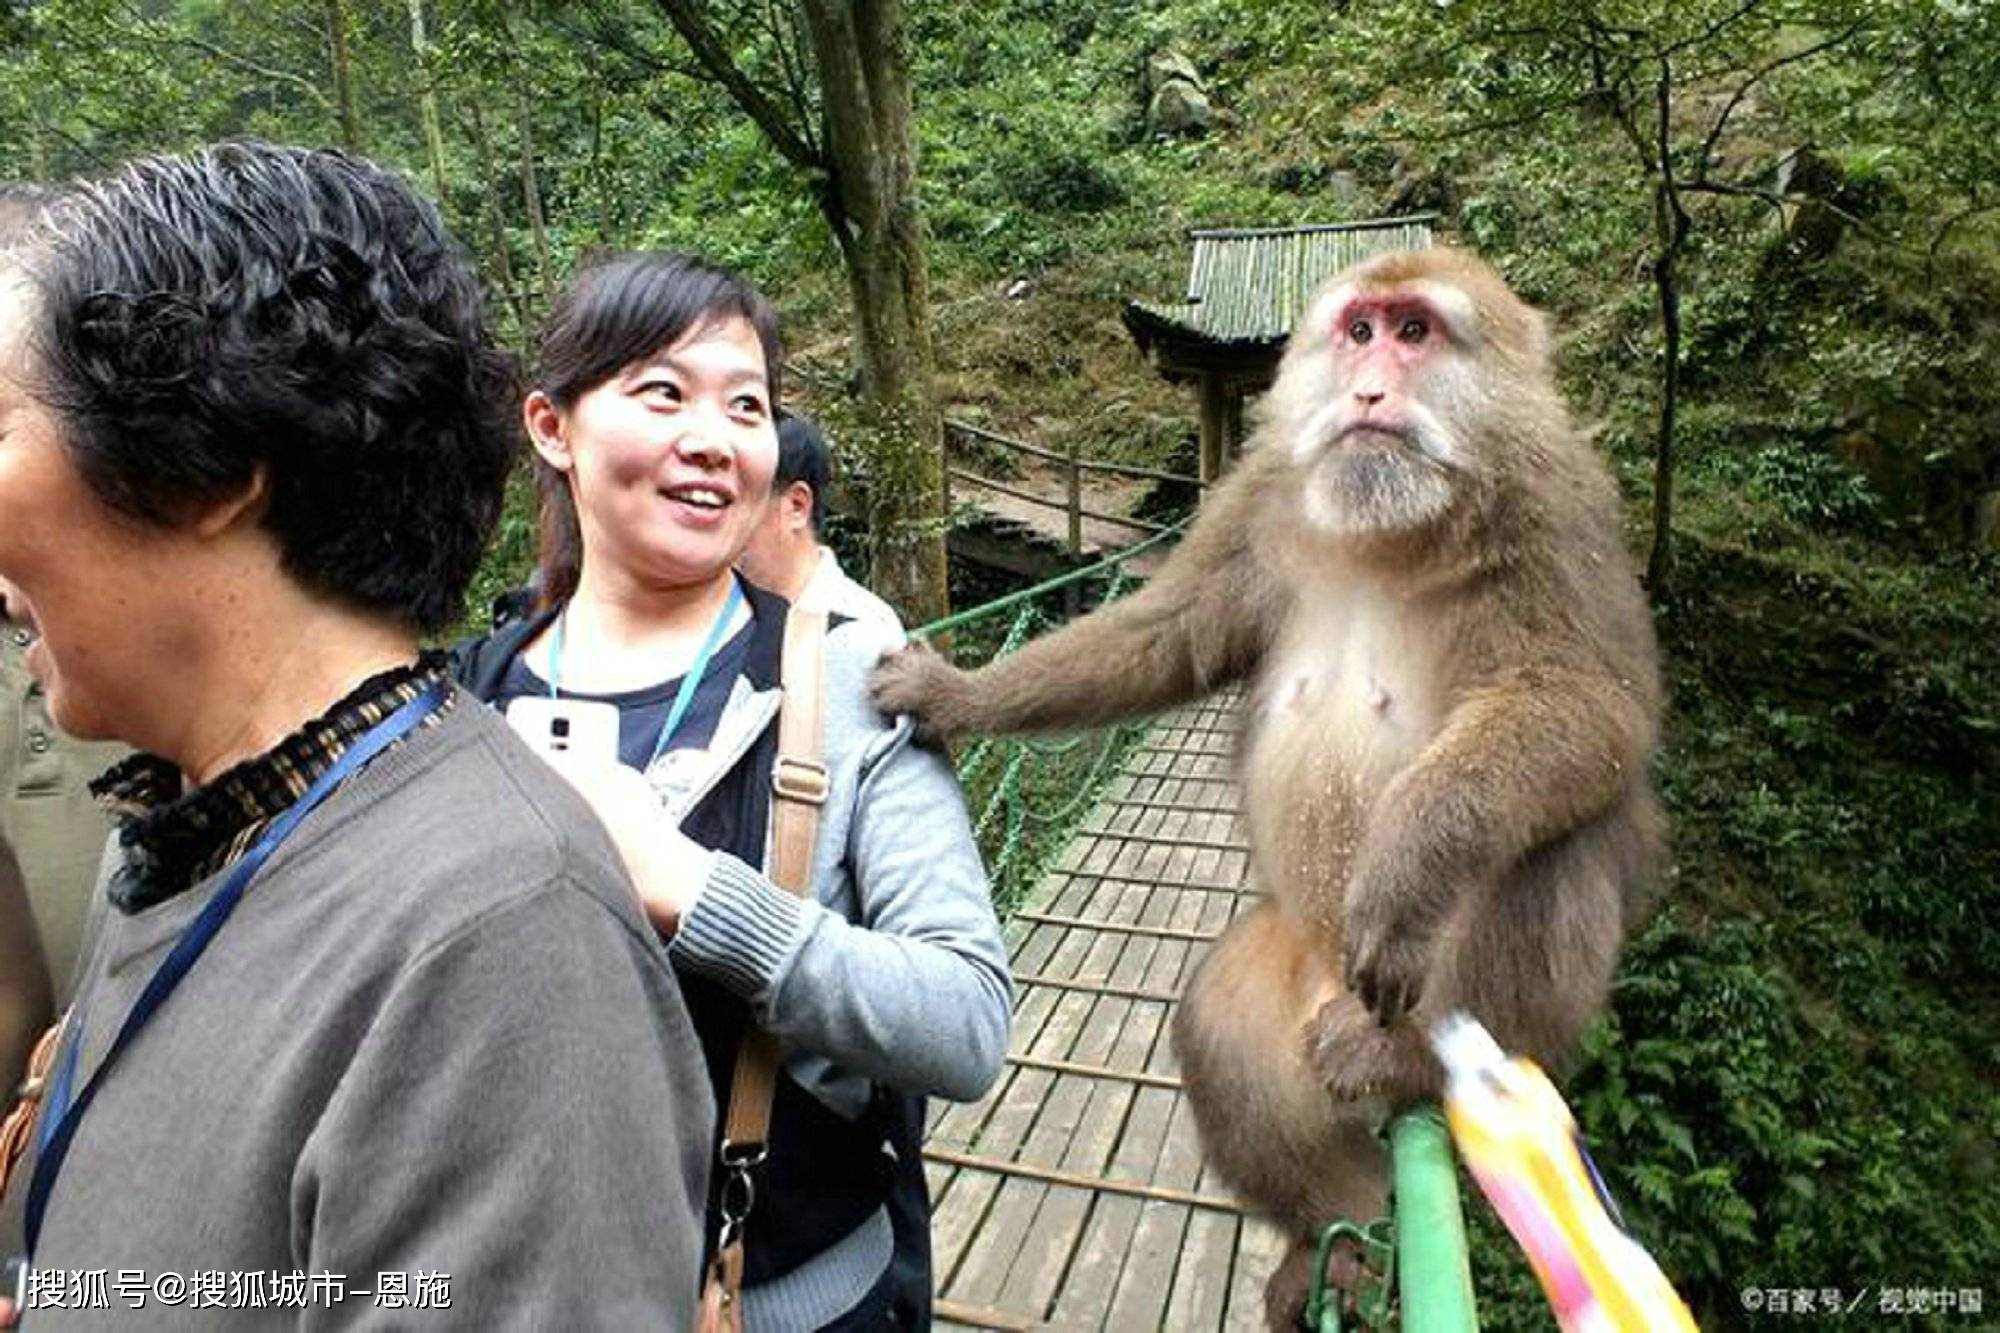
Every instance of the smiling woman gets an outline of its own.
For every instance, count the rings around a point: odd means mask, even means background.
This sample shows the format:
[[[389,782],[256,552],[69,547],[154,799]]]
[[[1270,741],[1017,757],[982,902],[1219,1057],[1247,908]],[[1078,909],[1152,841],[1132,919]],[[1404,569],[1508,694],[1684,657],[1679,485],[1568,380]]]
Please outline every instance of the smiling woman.
[[[0,1204],[0,1258],[24,1252],[44,1271],[446,1273],[454,1312],[469,1327],[670,1328],[692,1311],[710,1107],[686,1010],[612,848],[581,802],[481,707],[460,705],[438,654],[418,654],[417,635],[452,618],[496,515],[514,451],[510,365],[488,333],[477,276],[432,209],[395,176],[343,154],[234,143],[185,157],[148,158],[66,192],[23,247],[0,260],[0,580],[41,635],[28,661],[64,727],[142,749],[99,782],[120,823],[43,1105]],[[217,1315],[160,1307],[148,1327],[215,1327]],[[357,1304],[335,1317],[355,1328],[397,1318]]]
[[[580,274],[557,304],[543,334],[540,383],[524,404],[543,493],[541,611],[460,651],[459,678],[539,736],[611,830],[681,978],[719,1102],[734,1098],[736,1055],[753,1023],[782,1047],[765,1157],[746,1166],[717,1143],[719,1161],[754,1176],[754,1204],[742,1233],[744,1326],[751,1329],[923,1327],[929,1322],[928,1207],[919,1150],[924,1095],[977,1098],[998,1073],[1011,1008],[1005,955],[957,784],[940,752],[917,744],[908,721],[880,716],[865,697],[866,674],[899,630],[838,618],[825,633],[821,727],[826,786],[807,893],[797,897],[770,878],[772,796],[781,709],[794,709],[780,655],[792,609],[732,570],[767,509],[778,451],[772,416],[782,361],[770,305],[737,275],[681,253],[617,255]],[[711,1189],[705,1241],[712,1254],[723,1236],[723,1190]]]

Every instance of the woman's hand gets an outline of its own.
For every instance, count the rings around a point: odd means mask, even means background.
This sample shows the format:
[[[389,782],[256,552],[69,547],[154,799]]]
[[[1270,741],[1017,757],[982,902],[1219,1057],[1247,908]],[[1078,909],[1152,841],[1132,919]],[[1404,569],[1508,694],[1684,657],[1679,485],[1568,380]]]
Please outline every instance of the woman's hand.
[[[692,907],[708,875],[714,854],[686,837],[668,817],[655,790],[642,774],[629,766],[568,760],[555,766],[590,805],[618,849],[648,917],[663,937],[673,935],[683,914]]]

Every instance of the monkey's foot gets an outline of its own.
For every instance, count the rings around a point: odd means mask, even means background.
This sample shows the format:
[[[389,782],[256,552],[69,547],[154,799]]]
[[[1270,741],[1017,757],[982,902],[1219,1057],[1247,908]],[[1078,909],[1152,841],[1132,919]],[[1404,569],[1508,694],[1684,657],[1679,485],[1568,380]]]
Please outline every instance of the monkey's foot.
[[[1318,1252],[1313,1240],[1296,1241],[1266,1283],[1265,1304],[1267,1323],[1273,1333],[1295,1333],[1305,1326],[1304,1319],[1312,1288],[1312,1267]],[[1353,1296],[1373,1274],[1360,1245],[1344,1237],[1335,1241],[1328,1257],[1324,1287],[1332,1298],[1341,1302],[1344,1314],[1353,1314]]]
[[[1339,1102],[1382,1097],[1394,1107],[1438,1096],[1442,1089],[1442,1070],[1415,1023],[1404,1022],[1385,1029],[1355,996],[1344,995],[1323,1005],[1307,1029],[1307,1058],[1331,1096]]]

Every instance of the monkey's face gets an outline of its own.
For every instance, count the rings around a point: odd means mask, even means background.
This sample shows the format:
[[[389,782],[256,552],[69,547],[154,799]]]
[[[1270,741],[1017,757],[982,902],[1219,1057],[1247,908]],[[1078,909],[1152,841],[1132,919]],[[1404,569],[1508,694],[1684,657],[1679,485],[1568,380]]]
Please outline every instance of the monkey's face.
[[[1450,509],[1474,463],[1465,424],[1478,419],[1481,399],[1470,353],[1476,321],[1472,304],[1457,288],[1421,280],[1386,286],[1344,283],[1318,299],[1295,332],[1270,404],[1295,465],[1301,471],[1305,517],[1314,528],[1333,538],[1400,534],[1435,522]]]

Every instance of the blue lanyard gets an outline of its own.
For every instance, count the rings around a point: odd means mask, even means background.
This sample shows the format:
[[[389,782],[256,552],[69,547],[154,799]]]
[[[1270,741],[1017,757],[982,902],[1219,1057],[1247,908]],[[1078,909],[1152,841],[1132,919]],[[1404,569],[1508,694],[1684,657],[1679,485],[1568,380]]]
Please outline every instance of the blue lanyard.
[[[645,768],[649,770],[666,750],[670,739],[684,718],[723,634],[743,600],[740,581],[732,573],[730,594],[717,618],[712,623],[695,659],[684,676]],[[560,666],[568,604],[557,618],[551,649],[549,695],[551,699],[559,699]]]
[[[444,702],[449,687],[439,680],[359,738],[253,844],[150,978],[94,1074],[71,1104],[70,1095],[83,1034],[81,1027],[69,1036],[62,1064],[45,1110],[38,1156],[27,1200],[25,1223],[28,1254],[34,1253],[48,1200],[79,1123],[114,1065],[209,945],[237,905],[254,875],[297,825],[342,782],[388,746],[411,732]]]

